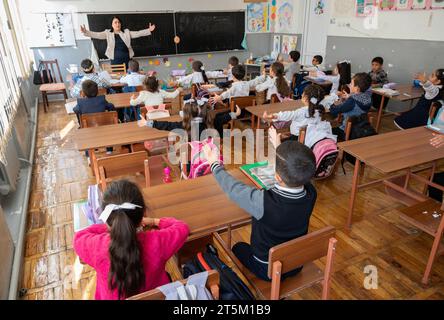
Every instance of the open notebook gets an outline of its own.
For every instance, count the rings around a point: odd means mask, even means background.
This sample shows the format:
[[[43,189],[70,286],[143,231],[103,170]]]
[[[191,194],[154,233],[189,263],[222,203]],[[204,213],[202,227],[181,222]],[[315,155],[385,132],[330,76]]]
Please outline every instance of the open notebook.
[[[251,179],[257,184],[263,188],[267,190],[272,188],[277,182],[275,179],[275,166],[266,162],[260,162],[252,164],[241,166],[240,169]]]

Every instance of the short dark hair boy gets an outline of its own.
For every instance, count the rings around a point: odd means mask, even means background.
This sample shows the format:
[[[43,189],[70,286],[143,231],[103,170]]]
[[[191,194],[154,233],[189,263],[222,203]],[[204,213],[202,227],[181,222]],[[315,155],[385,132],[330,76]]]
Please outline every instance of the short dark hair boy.
[[[209,146],[204,146],[204,152],[216,180],[224,192],[240,207],[249,213],[252,217],[251,245],[240,241],[232,248],[233,252],[237,257],[250,271],[263,280],[270,281],[268,277],[268,257],[269,249],[275,246],[307,234],[310,219],[317,197],[317,193],[310,181],[315,173],[316,167],[315,157],[310,148],[296,141],[286,141],[279,146],[276,151],[276,185],[268,190],[260,190],[245,184],[235,179],[218,163],[219,151],[210,150]],[[283,277],[298,273],[302,267],[284,273]]]
[[[234,66],[233,65],[232,72],[233,77],[240,81],[241,81],[244,79],[246,72],[245,67],[239,64]]]
[[[94,66],[93,62],[89,59],[84,59],[83,61],[82,59],[81,65],[82,71],[87,74],[95,72],[94,71]]]
[[[371,87],[372,81],[372,80],[369,74],[367,73],[365,73],[361,72],[363,73],[358,73],[353,77],[354,83],[355,86],[358,87],[361,93],[365,92]]]
[[[82,91],[85,96],[85,97],[90,98],[96,97],[98,94],[98,87],[97,83],[91,80],[86,80],[82,82]]]
[[[233,67],[239,65],[239,59],[235,56],[231,56],[233,57],[230,57],[228,61],[229,65],[231,65]]]
[[[377,63],[382,66],[384,63],[384,61],[382,57],[376,57],[372,59],[372,63]]]
[[[298,62],[300,58],[301,55],[299,51],[293,50],[295,51],[290,51],[289,55],[292,61],[294,62]]]
[[[131,71],[136,73],[139,72],[139,67],[140,69],[138,61],[131,59],[128,63],[128,69]]]
[[[316,55],[313,57],[313,61],[314,59],[318,64],[319,65],[323,63],[323,57],[320,55]]]

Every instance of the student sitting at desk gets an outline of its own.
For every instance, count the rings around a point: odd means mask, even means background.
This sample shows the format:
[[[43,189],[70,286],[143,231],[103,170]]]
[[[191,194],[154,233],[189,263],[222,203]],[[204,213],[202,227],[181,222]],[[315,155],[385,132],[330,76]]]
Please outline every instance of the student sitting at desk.
[[[284,66],[281,62],[276,62],[271,65],[270,71],[270,75],[268,76],[264,74],[261,76],[249,81],[250,88],[255,88],[256,92],[262,92],[267,90],[266,100],[270,102],[272,94],[276,94],[281,101],[291,96],[291,90],[287,81],[284,75]]]
[[[438,69],[427,78],[425,74],[418,74],[416,77],[425,91],[424,95],[420,99],[414,108],[406,112],[395,118],[394,123],[400,129],[407,129],[426,125],[428,120],[430,108],[433,102],[444,99],[444,92],[443,88],[444,82],[444,69]]]
[[[75,234],[73,246],[75,251],[81,260],[96,270],[97,280],[95,296],[95,300],[121,300],[171,282],[169,276],[165,270],[166,263],[184,244],[189,233],[189,228],[184,222],[171,218],[154,219],[144,216],[150,208],[146,208],[142,193],[136,184],[126,180],[119,180],[111,183],[104,192],[102,204],[103,211],[100,217],[104,224],[95,224]],[[143,227],[151,227],[154,229],[147,231],[143,231]]]
[[[308,231],[309,222],[317,196],[316,190],[310,182],[316,171],[316,164],[315,157],[310,148],[295,141],[286,141],[276,148],[276,171],[275,176],[277,183],[274,188],[267,190],[261,190],[247,185],[235,179],[218,163],[219,157],[218,150],[213,151],[208,146],[204,146],[204,152],[215,178],[222,189],[230,199],[252,216],[251,244],[240,242],[233,246],[232,251],[244,266],[261,279],[268,281],[272,280],[268,277],[268,256],[270,248],[296,238],[306,235]],[[302,265],[294,270],[290,271],[283,275],[284,278],[296,274],[301,271]]]
[[[106,79],[100,76],[95,72],[95,68],[93,62],[89,59],[84,59],[81,63],[81,67],[84,73],[83,77],[77,81],[70,91],[71,96],[74,98],[78,98],[80,97],[80,93],[82,89],[82,82],[87,80],[91,80],[95,82],[100,87],[105,88],[109,88],[111,85]]]
[[[221,88],[226,88],[230,86],[233,82],[233,77],[232,70],[235,66],[239,65],[239,59],[235,56],[233,56],[229,58],[228,63],[228,69],[224,70],[223,75],[224,73],[227,77],[227,81],[225,82],[223,82],[217,83],[217,86]]]
[[[372,79],[372,87],[382,87],[389,82],[387,74],[383,69],[383,65],[384,61],[382,57],[375,57],[372,61],[371,70],[369,74]],[[380,107],[382,96],[377,94],[372,94],[373,106],[378,109]],[[387,106],[389,99],[385,97],[383,109]]]
[[[290,140],[298,141],[299,132],[301,128],[310,125],[319,127],[326,131],[324,137],[332,137],[332,131],[330,123],[327,120],[323,126],[317,126],[323,121],[322,117],[325,111],[324,107],[320,103],[324,96],[323,89],[318,85],[313,84],[305,87],[302,97],[302,102],[304,103],[304,107],[298,109],[293,111],[286,111],[268,115],[265,110],[263,117],[265,119],[276,121],[291,121],[290,130],[291,135]]]
[[[98,84],[91,80],[85,80],[82,84],[81,98],[77,99],[77,105],[73,109],[73,110],[77,117],[80,126],[81,124],[81,115],[84,114],[96,113],[115,110],[114,105],[107,101],[105,96],[98,96]],[[113,148],[111,147],[106,147],[107,154],[112,154]],[[88,158],[88,150],[85,153]]]
[[[322,65],[323,61],[323,57],[320,55],[315,55],[312,60],[312,64],[310,67],[309,65],[302,67],[303,71],[311,72],[314,71],[324,71],[325,69]]]
[[[368,113],[372,105],[371,94],[368,89],[371,87],[371,80],[370,76],[366,73],[357,73],[353,78],[351,82],[351,94],[349,95],[344,93],[344,97],[346,100],[341,104],[337,106],[332,106],[330,109],[330,113],[332,116],[336,116],[341,112],[343,116],[343,121],[340,127],[333,129],[333,133],[338,136],[338,140],[343,141],[345,138],[345,129],[346,123],[349,117],[354,116],[358,116],[364,113]]]
[[[284,72],[285,72],[285,76],[288,82],[291,82],[295,73],[297,73],[301,71],[301,66],[299,62],[300,56],[300,52],[298,51],[291,51],[289,54],[291,62],[291,63],[286,66]]]
[[[142,85],[145,78],[145,75],[139,73],[139,63],[135,60],[130,60],[128,64],[128,71],[126,75],[122,77],[121,76],[120,82],[123,83],[128,84],[126,85],[130,87],[134,87],[141,86]]]
[[[226,103],[229,103],[231,98],[236,97],[240,97],[249,96],[250,86],[248,82],[243,80],[245,76],[245,69],[242,65],[238,65],[232,68],[233,82],[230,88],[226,91],[220,95],[216,95],[210,99],[210,103],[212,104],[223,101]],[[236,112],[222,112],[217,114],[214,120],[214,125],[215,129],[219,132],[220,137],[223,137],[223,126],[230,121],[237,118],[241,115],[241,110],[237,108]]]
[[[193,73],[190,74],[178,80],[177,83],[182,86],[186,85],[190,86],[193,84],[208,84],[209,80],[209,78],[216,78],[219,76],[223,75],[223,72],[219,71],[210,71],[206,72],[203,64],[201,61],[195,60],[192,64]]]
[[[349,85],[351,81],[351,66],[350,62],[346,61],[342,61],[337,63],[336,67],[333,71],[332,75],[327,75],[321,71],[314,72],[314,76],[325,81],[330,81],[332,84],[329,94],[325,97],[321,103],[327,110],[336,102],[342,97],[344,91],[346,93],[350,93]]]
[[[148,78],[148,76],[144,78],[143,84],[144,90],[140,92],[138,96],[133,95],[131,98],[130,103],[131,106],[138,106],[136,105],[144,104],[147,108],[151,106],[156,106],[160,105],[164,103],[164,99],[175,99],[179,95],[183,88],[178,88],[173,92],[169,92],[159,89],[159,83],[157,78],[153,76]]]

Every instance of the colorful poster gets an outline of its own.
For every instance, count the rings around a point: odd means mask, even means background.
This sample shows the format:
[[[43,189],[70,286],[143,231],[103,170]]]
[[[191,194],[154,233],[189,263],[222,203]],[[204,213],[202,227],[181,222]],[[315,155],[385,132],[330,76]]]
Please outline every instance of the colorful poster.
[[[293,36],[285,35],[283,36],[282,37],[282,43],[281,52],[284,54],[289,54],[290,51],[296,50],[297,44],[297,36]]]
[[[396,10],[407,10],[411,9],[411,0],[396,0]]]
[[[281,36],[279,35],[275,35],[273,39],[273,52],[278,53],[281,51]]]
[[[427,7],[428,1],[426,0],[413,0],[412,3],[412,7],[410,8],[415,9],[427,9],[428,5]]]
[[[433,9],[443,9],[444,7],[444,0],[432,0],[431,7]]]
[[[320,15],[324,14],[325,10],[325,1],[323,0],[318,0],[316,4],[316,6],[314,10],[314,11],[316,15]]]
[[[356,3],[356,15],[359,17],[369,17],[374,16],[376,9],[377,9],[376,0],[357,0]]]
[[[396,5],[396,0],[381,0],[380,3],[380,9],[383,10],[391,10],[395,9]]]
[[[249,3],[246,10],[247,18],[247,32],[252,33],[270,32],[269,11],[269,3]]]
[[[275,21],[275,32],[282,33],[295,33],[297,27],[295,19],[296,16],[294,10],[295,10],[294,1],[292,0],[278,0],[277,3],[276,15],[277,14]]]

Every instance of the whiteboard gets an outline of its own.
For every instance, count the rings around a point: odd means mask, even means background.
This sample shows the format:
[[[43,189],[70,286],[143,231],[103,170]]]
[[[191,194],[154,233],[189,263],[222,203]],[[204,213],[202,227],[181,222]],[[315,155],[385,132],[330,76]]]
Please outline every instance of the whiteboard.
[[[45,13],[43,14],[31,14],[28,21],[25,22],[25,31],[28,45],[32,48],[39,47],[51,47],[74,46],[76,45],[72,17],[71,13]]]

